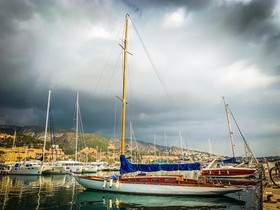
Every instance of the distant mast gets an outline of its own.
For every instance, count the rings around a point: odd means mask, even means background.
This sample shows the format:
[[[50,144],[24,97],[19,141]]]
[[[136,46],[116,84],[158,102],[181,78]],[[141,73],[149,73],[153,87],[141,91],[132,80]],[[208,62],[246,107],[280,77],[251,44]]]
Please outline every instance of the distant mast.
[[[129,16],[130,15],[126,14],[125,21],[125,32],[124,47],[123,45],[124,50],[123,57],[124,55],[123,68],[123,85],[122,102],[122,133],[121,150],[121,155],[124,155],[125,153],[125,131],[126,113],[126,77],[127,57],[128,31],[128,22]]]
[[[42,165],[43,165],[45,158],[45,152],[47,137],[48,124],[49,118],[50,102],[51,91],[49,89],[48,97],[47,110],[46,119],[45,130],[44,141],[43,152]]]
[[[16,127],[15,129],[13,139],[12,151],[14,149],[15,145],[16,136],[17,132],[16,134]]]
[[[233,131],[231,127],[230,120],[230,113],[228,104],[226,104],[226,102],[225,97],[221,97],[223,98],[225,108],[227,121],[229,132],[231,144],[232,150],[232,154],[234,158],[235,156],[235,148],[234,150],[235,145],[233,139]]]
[[[79,130],[79,93],[77,93],[76,109],[76,140],[75,155],[75,161],[77,161],[77,150],[78,146]]]
[[[208,139],[209,147],[209,153],[212,154],[212,150],[211,143],[210,139]]]

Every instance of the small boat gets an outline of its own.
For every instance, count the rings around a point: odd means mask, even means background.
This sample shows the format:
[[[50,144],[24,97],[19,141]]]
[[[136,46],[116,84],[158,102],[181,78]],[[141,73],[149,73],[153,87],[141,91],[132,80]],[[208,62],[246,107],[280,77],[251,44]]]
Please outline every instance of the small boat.
[[[42,168],[41,161],[22,161],[20,162],[15,162],[10,168],[8,172],[9,175],[41,175],[42,171]]]
[[[226,178],[230,179],[235,178],[257,178],[257,170],[256,168],[242,167],[239,165],[233,165],[223,164],[226,163],[226,160],[219,160],[215,159],[205,168],[201,171],[202,176],[205,176],[209,178]]]
[[[233,131],[230,122],[230,114],[233,116],[229,108],[229,106],[226,102],[224,97],[223,96],[223,100],[225,108],[227,123],[229,131],[230,140],[232,152],[232,157],[228,159],[224,160],[221,160],[215,159],[205,168],[203,168],[201,173],[202,175],[207,177],[208,178],[220,178],[225,179],[225,178],[229,179],[244,178],[259,178],[259,171],[257,170],[258,162],[255,156],[251,150],[250,149],[247,143],[242,135],[246,148],[250,151],[252,158],[255,163],[254,168],[251,164],[251,168],[245,165],[249,165],[244,162],[237,162],[236,158],[235,157],[235,145],[233,139]]]
[[[125,18],[125,31],[124,48],[123,83],[122,110],[122,134],[121,147],[120,164],[121,162],[120,171],[120,176],[114,175],[110,177],[102,176],[73,175],[75,179],[79,184],[88,189],[110,192],[153,195],[201,195],[205,196],[214,195],[222,195],[241,191],[243,189],[232,186],[226,186],[219,184],[206,183],[198,180],[184,178],[182,175],[167,175],[159,176],[149,175],[141,172],[172,171],[185,171],[200,170],[200,163],[180,164],[135,164],[128,161],[125,156],[125,132],[126,106],[127,102],[126,97],[126,65],[128,33],[128,27],[129,15],[127,14]],[[134,175],[138,172],[140,172],[141,176]]]

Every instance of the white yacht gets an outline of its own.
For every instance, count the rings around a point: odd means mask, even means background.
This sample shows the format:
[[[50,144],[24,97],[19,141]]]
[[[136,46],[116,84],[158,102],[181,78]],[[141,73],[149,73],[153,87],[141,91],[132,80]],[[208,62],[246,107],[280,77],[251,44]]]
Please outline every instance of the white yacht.
[[[61,160],[63,161],[58,161],[54,163],[50,166],[45,167],[44,172],[42,173],[47,174],[63,174],[70,173],[68,174],[75,173],[82,173],[84,165],[82,162],[69,160]]]
[[[42,166],[41,161],[24,161],[20,162],[15,162],[10,168],[8,172],[8,174],[13,175],[41,175],[42,173]]]

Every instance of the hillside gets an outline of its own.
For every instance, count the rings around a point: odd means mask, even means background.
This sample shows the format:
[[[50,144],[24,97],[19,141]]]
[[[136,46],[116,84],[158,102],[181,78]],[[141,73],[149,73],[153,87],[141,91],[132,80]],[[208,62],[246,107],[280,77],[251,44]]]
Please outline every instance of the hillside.
[[[20,146],[27,146],[35,148],[42,148],[44,140],[44,128],[39,126],[26,126],[22,127],[13,125],[0,125],[0,133],[7,135],[6,138],[1,137],[0,142],[0,147],[11,148],[13,143],[13,137],[15,129],[17,130],[15,145],[19,147]],[[135,154],[141,156],[146,155],[150,157],[155,155],[158,156],[170,155],[178,158],[179,159],[192,159],[192,160],[207,159],[211,156],[215,156],[205,152],[195,151],[187,151],[185,148],[183,151],[185,156],[182,156],[182,149],[177,147],[167,147],[159,145],[155,145],[142,141],[132,141],[132,146],[130,140],[126,140],[126,153],[131,154],[131,147],[135,156]],[[87,147],[96,149],[100,154],[105,152],[109,154],[111,150],[111,154],[119,153],[119,149],[122,142],[118,139],[107,139],[92,133],[86,133],[82,134],[79,134],[78,145],[78,151],[79,151]],[[59,147],[59,148],[63,150],[66,155],[72,155],[75,153],[76,137],[76,133],[73,131],[65,129],[57,129],[55,134],[55,138],[52,138],[52,143],[49,137],[47,140],[47,148],[48,150],[53,143],[54,140]]]
[[[13,136],[16,129],[16,137],[15,146],[24,146],[32,144],[33,147],[36,148],[42,147],[44,139],[45,134],[44,127],[36,126],[25,126],[23,127],[11,125],[0,125],[0,133],[4,134],[8,134],[10,136],[7,138],[1,138],[0,143],[0,147],[12,147]],[[55,136],[52,140],[48,136],[47,141],[47,149],[54,143],[60,147],[66,154],[73,154],[75,149],[76,139],[75,132],[70,130],[62,129],[57,129]],[[78,150],[87,147],[98,148],[104,151],[108,149],[108,140],[100,136],[93,134],[89,134],[80,134],[78,144]]]

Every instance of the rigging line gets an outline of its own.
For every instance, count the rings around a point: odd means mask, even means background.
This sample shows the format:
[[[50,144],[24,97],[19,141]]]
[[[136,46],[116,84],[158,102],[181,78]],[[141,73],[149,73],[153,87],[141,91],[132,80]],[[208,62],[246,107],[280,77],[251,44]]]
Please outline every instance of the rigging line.
[[[113,50],[115,47],[116,45],[117,47],[117,40],[119,39],[115,39],[115,41],[111,49],[108,57],[106,61],[100,76],[94,90],[93,94],[94,96],[100,83],[102,77],[106,69],[110,59],[112,55]],[[123,20],[123,23],[119,29],[116,36],[115,36],[116,38],[122,29],[123,27],[124,29],[124,24],[125,24]]]
[[[104,94],[105,97],[107,93],[109,88],[110,84],[112,84],[112,81],[115,74],[117,68],[116,67],[119,62],[121,54],[122,54],[120,50],[120,52],[118,58],[115,64],[113,69],[113,73],[112,73],[109,81],[107,87]]]
[[[50,107],[49,122],[49,123],[50,139],[51,143],[55,145],[56,144],[56,140],[54,127],[53,118],[53,113],[51,105]]]
[[[128,110],[127,111],[129,114],[126,116],[130,119],[127,121],[133,122],[133,100],[132,87],[131,83],[132,85],[131,75],[131,71],[127,71],[128,79],[128,86],[129,94],[130,98],[129,96],[129,101],[127,101],[128,106],[127,107]]]
[[[131,18],[132,17],[129,17],[136,32],[139,38],[141,43],[148,58],[157,76],[160,81],[161,85],[162,85],[167,96],[171,104],[174,105],[171,99],[171,98],[168,93],[167,89],[163,81],[160,77],[159,73],[153,61],[152,60],[150,55],[140,35],[134,23]]]
[[[116,114],[117,102],[116,104],[117,98],[115,98],[115,107],[114,120],[114,138],[116,138]]]
[[[119,127],[121,126],[119,126],[121,123],[121,119],[120,114],[116,111],[119,110],[118,105],[118,103],[116,103],[120,100],[117,98],[115,100],[115,115],[114,124],[115,122],[114,127],[114,138],[120,139],[118,138],[120,138],[119,133],[117,136],[117,132],[119,132]]]
[[[100,76],[98,80],[94,90],[93,94],[94,96],[97,90],[97,88],[99,85],[102,77],[109,62],[109,60],[111,56],[113,50],[116,44],[115,43],[112,47],[108,57],[106,61]]]
[[[128,111],[129,115],[128,116],[131,122],[133,122],[134,116],[134,92],[134,88],[133,84],[132,79],[134,75],[133,75],[135,71],[134,70],[134,56],[131,56],[131,59],[132,61],[128,63],[127,72],[128,77],[128,81],[129,93],[128,92],[130,99],[129,97],[129,102]],[[130,35],[129,43],[130,41],[130,50],[131,48],[133,52],[134,44],[133,40]],[[129,28],[129,33],[132,34],[131,32],[131,28]],[[132,55],[131,53],[128,54]]]
[[[239,132],[239,133],[241,136],[248,150],[252,156],[256,164],[257,162],[258,164],[258,161],[255,156],[251,149],[250,149],[249,145],[241,131],[238,124],[237,125],[237,121],[236,121],[234,116],[230,108],[229,110],[232,117]]]
[[[80,122],[79,120],[80,124],[80,128],[82,141],[82,142],[85,149],[86,145],[84,133],[83,124],[81,114],[80,108],[79,109],[79,113],[78,111],[79,115]]]
[[[73,115],[73,125],[72,129],[75,133],[76,127],[76,119],[77,121],[76,117],[76,113],[78,112],[77,109],[78,111],[77,106],[75,106],[75,109]],[[73,149],[74,151],[74,155],[75,153],[75,147]],[[74,139],[75,141],[75,136]],[[73,141],[72,138],[71,140]]]

